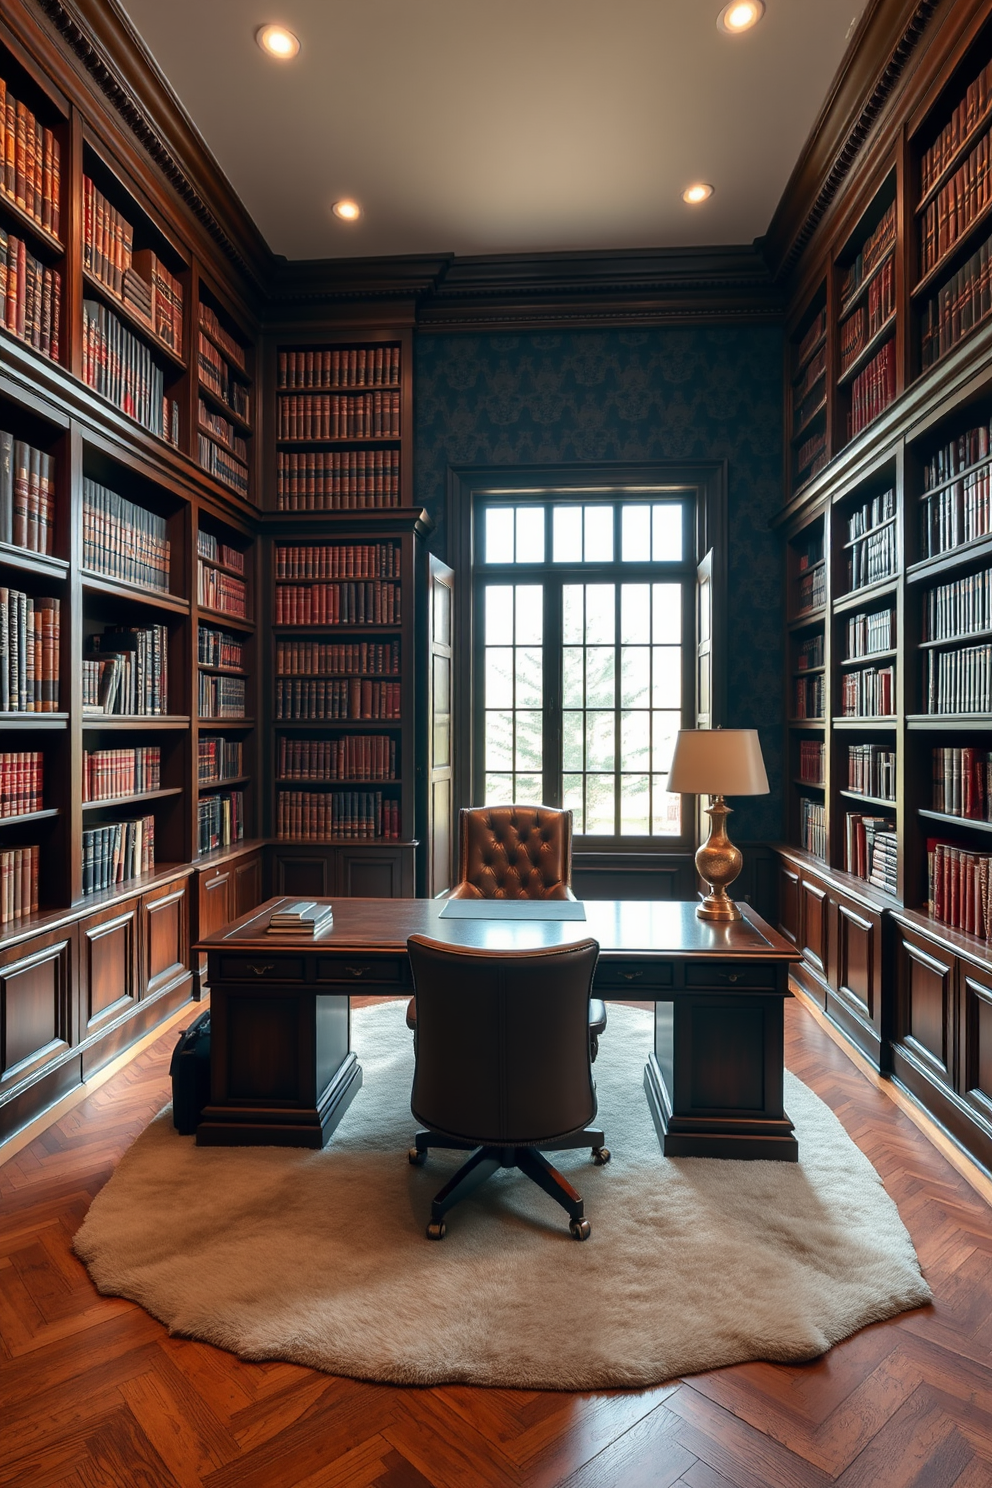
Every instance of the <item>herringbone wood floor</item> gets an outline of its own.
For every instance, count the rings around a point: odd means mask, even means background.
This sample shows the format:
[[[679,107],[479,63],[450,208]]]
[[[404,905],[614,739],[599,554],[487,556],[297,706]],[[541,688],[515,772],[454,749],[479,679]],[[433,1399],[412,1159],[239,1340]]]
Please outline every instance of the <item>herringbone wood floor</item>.
[[[787,1062],[833,1109],[876,1166],[901,1210],[936,1296],[936,1305],[866,1329],[814,1363],[794,1368],[757,1364],[716,1371],[641,1392],[570,1395],[456,1387],[418,1390],[360,1384],[284,1364],[250,1365],[208,1346],[170,1337],[162,1326],[130,1302],[99,1298],[70,1249],[70,1238],[122,1152],[168,1097],[167,1066],[176,1033],[171,1032],[0,1168],[0,1485],[36,1488],[454,1488],[525,1485],[529,1488],[795,1488],[832,1483],[848,1488],[978,1488],[992,1483],[992,1212],[888,1097],[869,1082],[797,1002],[788,1006]]]

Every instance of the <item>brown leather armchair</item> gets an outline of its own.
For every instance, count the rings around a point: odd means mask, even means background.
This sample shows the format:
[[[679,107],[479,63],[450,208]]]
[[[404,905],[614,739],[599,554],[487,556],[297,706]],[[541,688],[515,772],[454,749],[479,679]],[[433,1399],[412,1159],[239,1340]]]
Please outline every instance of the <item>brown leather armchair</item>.
[[[498,805],[461,809],[459,815],[459,881],[450,894],[451,898],[575,899],[570,886],[572,862],[572,811],[544,806]],[[590,999],[589,1027],[591,1059],[596,1059],[599,1039],[608,1022],[603,999]],[[408,1005],[406,1019],[409,1029],[416,1030],[416,1004],[413,998]]]
[[[501,1167],[519,1168],[568,1212],[572,1236],[583,1241],[591,1233],[580,1195],[542,1153],[588,1146],[599,1165],[610,1160],[602,1131],[591,1126],[597,1111],[587,1032],[587,1007],[599,949],[596,940],[523,952],[491,952],[445,945],[417,935],[408,940],[417,1006],[416,1061],[410,1110],[422,1126],[408,1155],[411,1164],[423,1164],[431,1147],[476,1150],[434,1197],[427,1236],[440,1241],[445,1235],[445,1214]],[[527,1038],[516,1036],[526,1026]]]

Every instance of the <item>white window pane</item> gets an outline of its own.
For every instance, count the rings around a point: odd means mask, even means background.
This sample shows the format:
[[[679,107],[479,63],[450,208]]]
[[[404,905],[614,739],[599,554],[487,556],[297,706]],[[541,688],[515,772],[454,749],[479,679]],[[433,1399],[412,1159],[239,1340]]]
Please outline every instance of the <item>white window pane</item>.
[[[555,562],[582,563],[582,508],[578,506],[555,506],[553,514],[553,558]]]
[[[676,584],[654,584],[653,589],[653,640],[657,643],[670,643],[679,644],[681,640],[681,587]]]
[[[584,777],[580,774],[566,774],[563,778],[563,807],[573,812],[573,831],[577,834],[584,833],[583,786]]]
[[[543,701],[542,651],[538,648],[517,647],[516,652],[516,707],[521,708],[540,708]]]
[[[655,776],[653,781],[654,799],[654,806],[652,828],[652,835],[679,835],[681,831],[680,796],[666,792],[667,776]]]
[[[487,647],[485,655],[485,694],[484,703],[487,708],[509,708],[513,706],[513,650],[508,647]]]
[[[620,833],[625,836],[645,836],[650,834],[650,804],[649,777],[645,775],[622,776],[621,783],[621,814]]]
[[[585,699],[587,707],[610,708],[615,707],[615,649],[611,647],[588,647],[586,653],[586,695]]]
[[[582,643],[584,636],[584,585],[565,585],[562,590],[563,598],[563,640],[566,645]]]
[[[489,563],[512,563],[514,559],[514,520],[513,509],[508,507],[492,507],[485,510],[485,561]]]
[[[544,507],[523,507],[516,509],[516,562],[543,563],[545,544]]]
[[[611,774],[604,775],[586,775],[586,795],[587,807],[585,832],[589,835],[613,835],[615,828],[615,777]]]
[[[630,707],[647,707],[650,702],[650,652],[647,646],[624,646],[621,650],[621,706]]]
[[[487,774],[485,779],[484,804],[512,804],[513,792],[513,783],[512,776],[508,774]]]
[[[509,628],[511,619],[514,593],[512,586],[489,584],[485,590],[484,643],[489,644],[511,639]]]
[[[682,653],[680,648],[672,646],[654,646],[652,650],[653,680],[653,706],[661,708],[679,708],[681,704],[681,685]]]
[[[580,646],[565,646],[563,650],[563,707],[584,707],[584,676],[583,672],[584,648]]]
[[[652,766],[654,770],[667,774],[669,768],[677,734],[680,727],[680,715],[676,713],[653,712],[652,717],[653,741],[653,755]]]
[[[585,533],[584,556],[586,562],[613,562],[613,552],[614,515],[612,507],[592,506],[585,508]]]
[[[514,590],[515,600],[515,633],[514,638],[518,644],[540,645],[543,639],[543,585],[517,585]],[[509,624],[509,615],[504,615],[503,625]]]
[[[516,774],[514,782],[513,802],[518,804],[537,805],[543,804],[543,783],[540,775]]]
[[[594,712],[586,714],[586,748],[587,770],[611,770],[615,768],[615,746],[614,713]]]
[[[514,766],[517,771],[540,772],[542,768],[543,754],[542,742],[543,736],[543,713],[536,711],[518,711],[516,715],[516,740]]]
[[[649,771],[651,764],[650,717],[647,711],[639,711],[621,713],[621,751],[620,768],[624,771]]]
[[[512,769],[513,714],[508,711],[487,711],[485,718],[485,765],[488,773]]]
[[[604,643],[613,644],[615,637],[615,586],[611,584],[597,585],[586,585],[586,617],[585,638],[588,643]]]
[[[626,562],[645,562],[651,552],[651,509],[647,504],[624,505],[622,512],[622,560]]]
[[[653,512],[652,557],[654,561],[681,561],[683,554],[683,541],[682,508],[680,504],[668,503],[662,505],[654,505]]]
[[[621,588],[621,642],[646,643],[650,641],[651,613],[651,586],[646,584],[624,584]]]
[[[563,770],[568,771],[581,771],[584,766],[584,713],[577,711],[566,711],[563,715]]]

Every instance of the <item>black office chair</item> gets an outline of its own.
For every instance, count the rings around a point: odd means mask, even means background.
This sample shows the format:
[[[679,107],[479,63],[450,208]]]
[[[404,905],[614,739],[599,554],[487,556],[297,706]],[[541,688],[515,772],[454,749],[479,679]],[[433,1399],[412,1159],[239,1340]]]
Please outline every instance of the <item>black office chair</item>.
[[[599,1165],[610,1161],[602,1131],[589,1126],[598,1112],[590,1058],[588,1023],[589,992],[600,947],[591,939],[569,946],[525,951],[492,952],[450,947],[418,935],[408,939],[417,1007],[416,1060],[410,1109],[422,1126],[409,1153],[410,1163],[423,1164],[430,1147],[476,1150],[434,1198],[427,1238],[444,1239],[446,1213],[501,1167],[517,1167],[568,1211],[572,1236],[583,1241],[590,1234],[581,1196],[541,1152],[588,1147]]]

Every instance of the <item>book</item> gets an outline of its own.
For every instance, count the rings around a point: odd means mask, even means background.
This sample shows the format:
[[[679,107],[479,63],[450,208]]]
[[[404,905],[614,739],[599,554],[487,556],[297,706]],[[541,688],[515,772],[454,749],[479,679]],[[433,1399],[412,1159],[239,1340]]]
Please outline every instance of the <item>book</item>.
[[[268,933],[305,939],[315,938],[333,925],[332,905],[324,903],[319,904],[313,901],[299,901],[273,913],[269,919]]]

